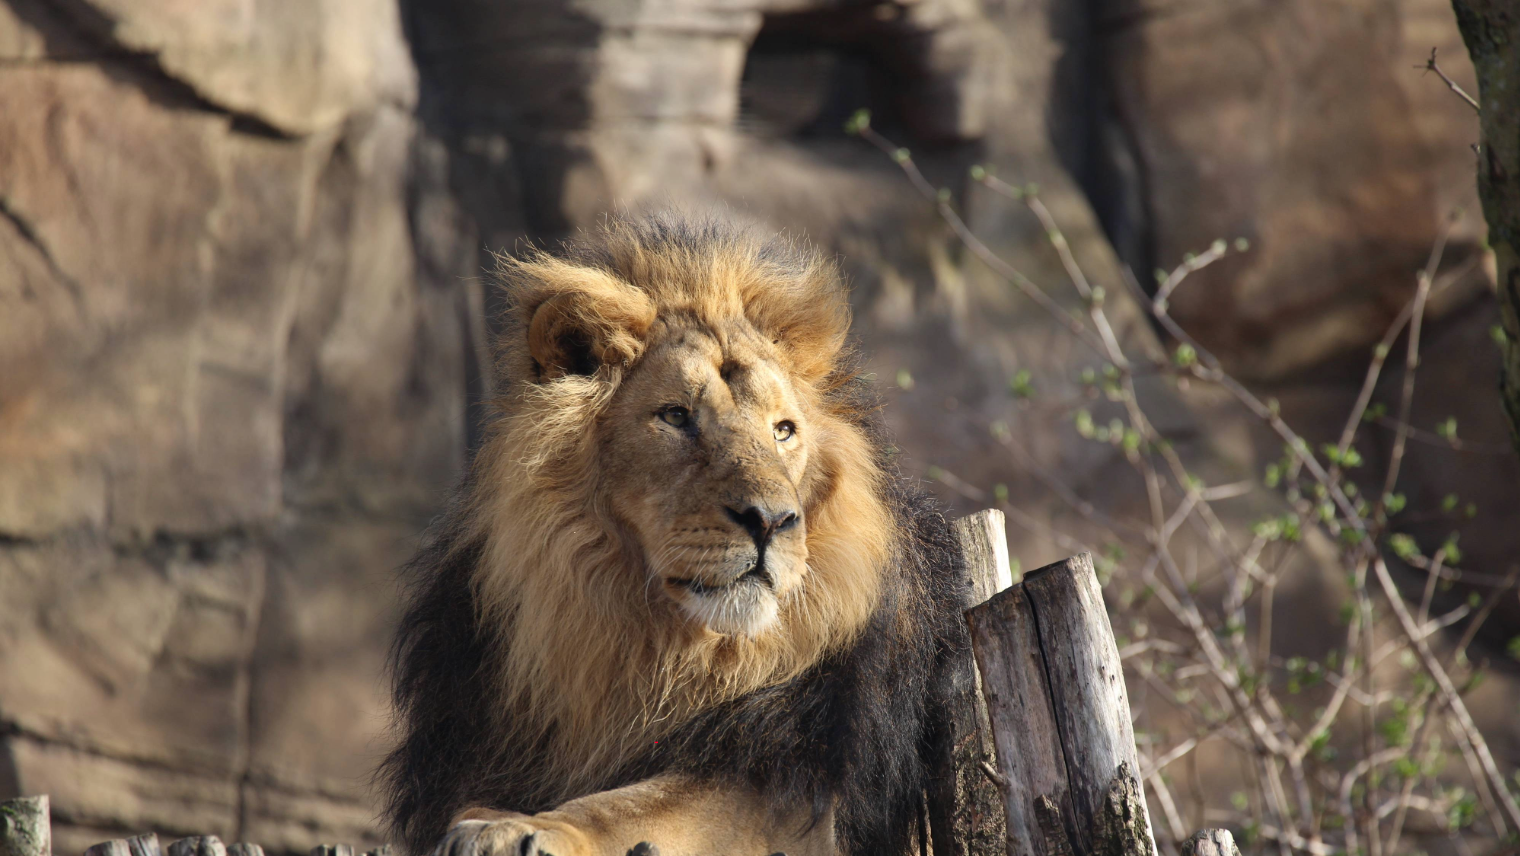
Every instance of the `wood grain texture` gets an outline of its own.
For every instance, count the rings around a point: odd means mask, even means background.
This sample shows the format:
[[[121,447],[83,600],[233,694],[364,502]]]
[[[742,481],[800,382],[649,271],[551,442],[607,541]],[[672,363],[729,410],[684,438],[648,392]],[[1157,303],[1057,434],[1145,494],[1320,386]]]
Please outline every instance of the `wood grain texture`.
[[[996,594],[1012,586],[1013,582],[1009,557],[1005,515],[997,509],[987,509],[953,521],[953,530],[965,554],[971,592],[966,608],[980,605]]]
[[[21,797],[0,803],[0,856],[50,856],[51,850],[49,797],[45,796]]]
[[[1059,836],[1046,836],[1037,808],[1042,797],[1047,800],[1046,826],[1058,818],[1070,837],[1073,809],[1068,792],[1066,767],[1032,611],[1023,585],[1008,588],[966,613],[996,748],[996,769],[1001,777],[1006,800],[1007,856],[1064,856]]]
[[[950,689],[946,721],[932,738],[936,757],[934,774],[927,796],[931,849],[934,856],[996,856],[1005,852],[1006,824],[1002,792],[986,771],[995,768],[996,754],[969,638],[961,638],[959,656],[952,659],[945,679]],[[952,526],[966,558],[967,599],[962,608],[978,605],[995,592],[1011,584],[1003,516],[998,510],[986,510],[955,521]]]
[[[1229,830],[1213,828],[1198,831],[1188,838],[1181,846],[1181,856],[1240,856],[1240,852]]]
[[[113,839],[97,843],[85,849],[83,856],[130,856],[130,851],[125,839]]]
[[[193,836],[174,841],[167,847],[167,856],[227,856],[226,848],[222,841],[216,836]]]
[[[149,833],[128,839],[114,839],[93,845],[84,851],[84,856],[162,856],[159,840],[156,834]]]
[[[1055,715],[1074,813],[1075,847],[1078,853],[1095,853],[1094,835],[1112,784],[1123,763],[1133,772],[1139,769],[1122,666],[1090,555],[1085,553],[1027,574],[1022,586],[1031,607]],[[1149,839],[1149,814],[1143,817]],[[1152,840],[1146,851],[1156,852]],[[1145,811],[1142,795],[1139,810]]]

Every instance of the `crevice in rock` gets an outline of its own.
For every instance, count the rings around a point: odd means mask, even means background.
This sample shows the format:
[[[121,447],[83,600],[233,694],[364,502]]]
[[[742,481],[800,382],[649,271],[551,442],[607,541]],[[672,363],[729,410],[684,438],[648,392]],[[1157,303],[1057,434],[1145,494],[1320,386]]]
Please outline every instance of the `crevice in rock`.
[[[238,665],[240,688],[243,695],[240,713],[242,721],[234,763],[233,775],[236,779],[236,790],[234,814],[235,840],[245,840],[248,823],[248,793],[252,783],[252,758],[256,704],[255,679],[255,662],[260,634],[263,629],[268,597],[268,569],[266,564],[260,569],[259,589],[253,601],[256,610],[251,617],[247,648]]]
[[[40,32],[49,43],[49,60],[53,57],[53,46],[63,31],[70,40],[83,42],[97,49],[85,53],[67,48],[57,53],[62,61],[77,61],[76,57],[92,60],[107,74],[140,90],[151,100],[170,106],[193,109],[230,118],[233,131],[283,141],[297,140],[300,136],[284,130],[255,115],[215,102],[188,83],[174,76],[163,67],[155,53],[130,49],[114,42],[111,35],[115,25],[111,18],[82,0],[49,0],[46,21],[39,11],[24,4],[15,8],[16,14]]]
[[[36,538],[18,535],[12,533],[0,532],[0,549],[7,548],[35,548],[45,546],[55,539],[47,538]]]
[[[129,765],[139,768],[181,775],[188,774],[211,779],[223,779],[224,775],[205,766],[169,762],[160,757],[127,751],[103,745],[76,734],[66,736],[41,732],[7,717],[0,717],[0,740],[22,739],[37,744],[65,749],[93,757]]]
[[[202,564],[224,560],[237,555],[259,539],[258,533],[244,527],[234,527],[222,530],[202,533],[185,533],[159,529],[145,538],[112,542],[112,552],[119,558],[141,558],[155,565],[163,565],[176,558]]]
[[[20,236],[38,252],[48,267],[50,272],[65,286],[77,306],[82,300],[82,292],[78,282],[60,267],[53,253],[31,222],[12,205],[4,196],[0,196],[0,216],[10,222]]]

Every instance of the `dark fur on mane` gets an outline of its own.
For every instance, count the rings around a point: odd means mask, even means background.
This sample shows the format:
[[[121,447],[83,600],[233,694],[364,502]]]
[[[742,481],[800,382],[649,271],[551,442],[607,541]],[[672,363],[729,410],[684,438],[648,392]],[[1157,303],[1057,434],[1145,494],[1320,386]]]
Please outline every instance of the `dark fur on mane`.
[[[607,789],[628,784],[666,770],[755,785],[777,808],[806,808],[816,820],[833,805],[839,846],[845,854],[905,853],[920,815],[920,799],[939,735],[946,659],[963,651],[967,643],[960,610],[964,560],[943,514],[927,496],[896,473],[872,398],[854,370],[844,369],[828,395],[845,398],[877,448],[900,538],[893,566],[883,570],[882,599],[870,623],[852,647],[827,658],[789,682],[745,695],[696,716],[608,779]],[[445,514],[430,532],[428,545],[405,571],[408,605],[393,647],[393,687],[399,743],[378,772],[394,837],[413,853],[424,853],[440,840],[452,815],[474,805],[534,814],[554,807],[525,782],[546,749],[502,726],[502,713],[492,708],[500,653],[472,600],[470,577],[482,546],[465,542],[457,511]]]

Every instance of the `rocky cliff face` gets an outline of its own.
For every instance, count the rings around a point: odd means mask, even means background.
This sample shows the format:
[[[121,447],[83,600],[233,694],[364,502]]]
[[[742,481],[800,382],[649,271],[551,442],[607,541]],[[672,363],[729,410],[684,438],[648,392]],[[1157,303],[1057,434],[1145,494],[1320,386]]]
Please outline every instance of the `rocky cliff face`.
[[[482,397],[492,295],[479,279],[489,251],[561,236],[614,207],[668,202],[726,206],[839,251],[855,283],[858,320],[913,472],[931,465],[1009,487],[1034,526],[1013,545],[1027,568],[1070,552],[1054,533],[1081,529],[1035,474],[1052,473],[1118,515],[1137,502],[1121,455],[1072,436],[1066,414],[1014,407],[1006,381],[1026,369],[1051,399],[1077,394],[1079,369],[1096,365],[1025,301],[968,260],[893,165],[838,130],[860,105],[958,200],[987,242],[1054,293],[1064,274],[1041,226],[1019,207],[966,189],[966,166],[988,162],[1014,182],[1037,182],[1091,279],[1108,283],[1120,337],[1137,350],[1160,345],[1121,287],[1120,263],[1167,266],[1218,237],[1249,236],[1259,250],[1177,295],[1175,312],[1227,358],[1278,389],[1285,406],[1332,427],[1356,389],[1354,372],[1306,385],[1291,374],[1368,346],[1403,303],[1448,206],[1473,204],[1466,142],[1476,126],[1412,69],[1436,44],[1462,76],[1455,26],[1442,0],[1374,4],[1193,4],[1178,13],[1140,3],[942,0],[859,5],[793,0],[528,0],[513,2],[50,0],[0,0],[0,792],[51,793],[62,853],[122,831],[209,832],[299,851],[321,840],[371,841],[378,835],[366,778],[385,741],[383,654],[394,606],[393,574],[463,463]],[[1467,436],[1503,438],[1486,368],[1466,369],[1486,327],[1476,218],[1457,227],[1437,333],[1468,344],[1430,355]],[[1277,448],[1235,420],[1159,386],[1146,394],[1210,478],[1250,477]],[[1487,516],[1513,504],[1520,471],[1508,457],[1411,462],[1425,491],[1481,485]],[[1494,559],[1517,552],[1513,533],[1480,524],[1490,542],[1463,546]],[[986,429],[1009,421],[1039,465],[1012,456]]]
[[[16,3],[0,4],[0,596],[0,790],[52,793],[60,852],[75,851],[115,829],[205,830],[303,850],[318,838],[373,838],[374,817],[362,789],[385,722],[381,662],[393,608],[392,573],[463,459],[463,294],[456,283],[419,277],[408,213],[415,74],[391,3]]]

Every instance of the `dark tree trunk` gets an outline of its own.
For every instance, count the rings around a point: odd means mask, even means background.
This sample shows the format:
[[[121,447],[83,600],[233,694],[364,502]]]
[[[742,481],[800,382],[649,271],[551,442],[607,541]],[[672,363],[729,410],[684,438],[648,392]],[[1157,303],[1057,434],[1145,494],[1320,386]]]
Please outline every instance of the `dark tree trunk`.
[[[1497,256],[1498,296],[1504,332],[1501,393],[1516,448],[1520,452],[1520,6],[1513,0],[1452,0],[1457,20],[1477,73],[1481,123],[1481,148],[1478,165],[1478,188],[1489,230],[1489,242]]]

